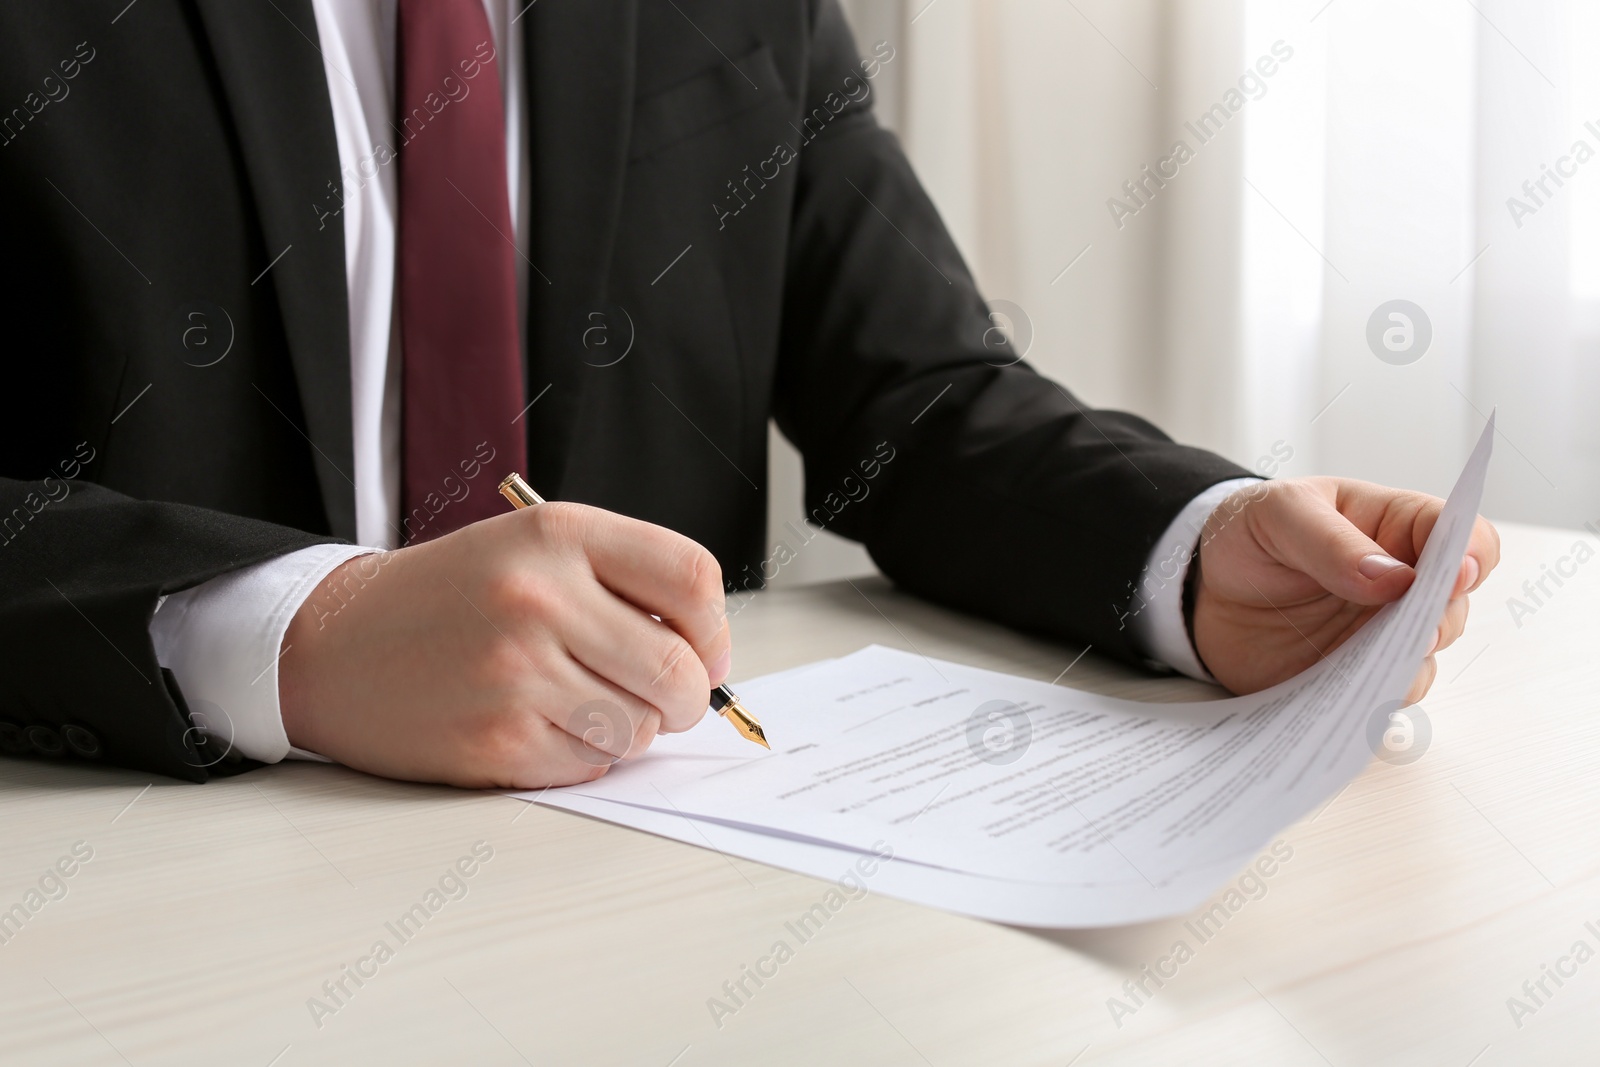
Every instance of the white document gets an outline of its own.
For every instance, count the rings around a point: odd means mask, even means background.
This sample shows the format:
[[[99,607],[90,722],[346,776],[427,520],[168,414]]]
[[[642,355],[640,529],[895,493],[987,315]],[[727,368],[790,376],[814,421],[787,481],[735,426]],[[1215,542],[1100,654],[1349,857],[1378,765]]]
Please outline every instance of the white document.
[[[1050,926],[1086,926],[1147,920],[1191,911],[1284,828],[1328,800],[1365,767],[1391,710],[1397,709],[1424,657],[1454,582],[1480,499],[1494,432],[1491,417],[1418,562],[1413,586],[1344,644],[1293,679],[1252,696],[1179,704],[1149,704],[1101,696],[874,646],[846,656],[740,684],[741,697],[760,717],[775,749],[761,752],[718,723],[658,739],[646,756],[617,765],[598,782],[524,797],[792,869],[835,879],[862,853],[893,851],[871,888],[934,906],[1003,921]]]

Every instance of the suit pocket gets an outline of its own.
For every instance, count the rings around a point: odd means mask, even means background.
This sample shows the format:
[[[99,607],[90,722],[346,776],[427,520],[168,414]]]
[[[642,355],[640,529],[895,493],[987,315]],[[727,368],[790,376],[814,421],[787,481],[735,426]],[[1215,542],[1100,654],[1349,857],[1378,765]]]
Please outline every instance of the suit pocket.
[[[745,113],[775,102],[788,103],[786,90],[767,45],[761,44],[740,56],[708,68],[675,85],[638,99],[635,103],[629,160],[635,161],[720,126]]]

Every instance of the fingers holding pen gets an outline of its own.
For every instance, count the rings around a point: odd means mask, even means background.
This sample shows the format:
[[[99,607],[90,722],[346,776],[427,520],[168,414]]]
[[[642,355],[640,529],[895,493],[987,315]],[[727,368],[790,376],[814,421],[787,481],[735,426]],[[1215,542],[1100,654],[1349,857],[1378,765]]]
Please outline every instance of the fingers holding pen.
[[[714,555],[693,540],[659,526],[603,512],[603,518],[587,525],[582,547],[598,582],[624,601],[661,620],[690,646],[713,686],[725,679],[731,659],[731,633],[727,623],[721,568]]]
[[[698,723],[708,708],[707,697],[712,684],[705,667],[691,645],[675,630],[598,586],[585,593],[583,608],[569,613],[563,636],[572,657],[599,678],[659,713],[660,731],[669,733],[685,731]]]

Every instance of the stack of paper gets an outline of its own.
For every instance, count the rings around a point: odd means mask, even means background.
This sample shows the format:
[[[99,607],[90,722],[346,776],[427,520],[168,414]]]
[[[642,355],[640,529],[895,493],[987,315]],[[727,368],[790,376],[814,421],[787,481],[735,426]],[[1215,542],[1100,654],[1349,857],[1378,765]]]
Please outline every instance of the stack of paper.
[[[1413,586],[1339,648],[1290,681],[1249,696],[1194,703],[1150,704],[1102,696],[875,646],[847,656],[740,683],[741,699],[761,717],[774,751],[756,750],[732,731],[708,726],[658,739],[645,756],[618,764],[594,784],[517,796],[831,880],[850,873],[873,891],[975,916],[1024,925],[1078,927],[1136,922],[1189,912],[1225,883],[1279,832],[1332,797],[1373,757],[1369,727],[1397,709],[1424,657],[1457,574],[1479,503],[1494,431],[1491,417],[1419,560]]]

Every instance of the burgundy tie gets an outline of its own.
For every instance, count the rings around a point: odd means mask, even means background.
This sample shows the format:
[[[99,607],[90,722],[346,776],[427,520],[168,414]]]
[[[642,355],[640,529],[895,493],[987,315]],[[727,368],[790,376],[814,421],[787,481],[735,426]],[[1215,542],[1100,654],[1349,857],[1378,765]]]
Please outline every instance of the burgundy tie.
[[[402,362],[402,526],[405,542],[427,540],[505,510],[495,488],[503,474],[526,468],[526,444],[521,425],[512,423],[523,407],[514,261],[507,182],[505,123],[493,38],[481,0],[399,0],[397,36],[397,115],[399,150],[398,300]]]

